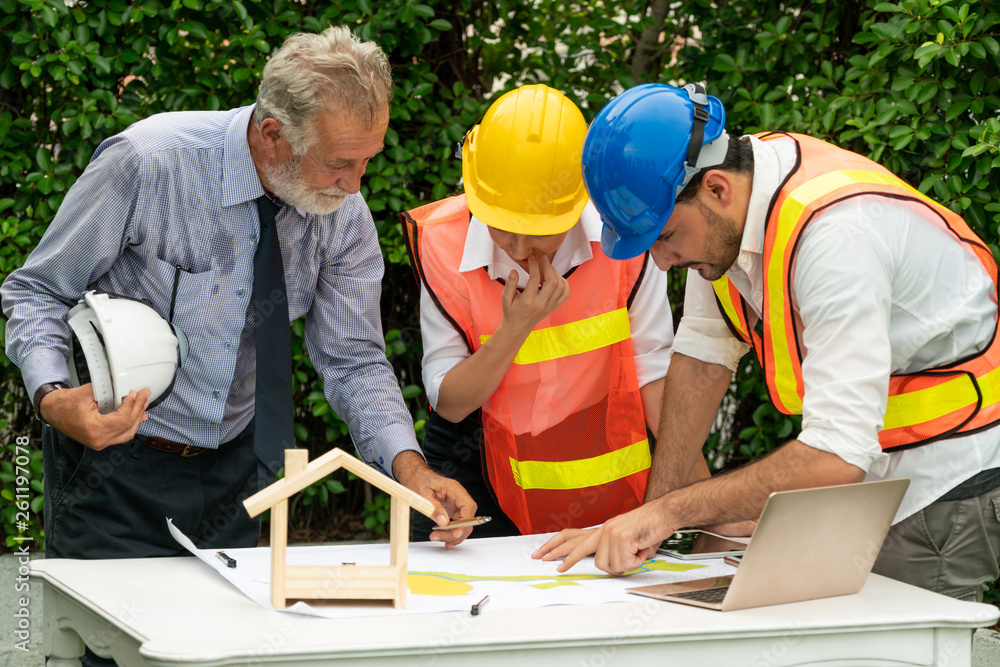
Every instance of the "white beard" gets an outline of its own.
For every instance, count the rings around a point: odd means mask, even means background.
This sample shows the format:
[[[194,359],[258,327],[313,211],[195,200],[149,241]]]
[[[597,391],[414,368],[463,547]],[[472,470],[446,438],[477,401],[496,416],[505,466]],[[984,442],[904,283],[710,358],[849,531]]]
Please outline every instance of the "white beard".
[[[349,193],[339,188],[333,187],[320,190],[311,189],[300,180],[301,158],[292,156],[289,160],[265,167],[265,176],[274,194],[285,203],[311,214],[326,215],[333,213],[340,207]]]

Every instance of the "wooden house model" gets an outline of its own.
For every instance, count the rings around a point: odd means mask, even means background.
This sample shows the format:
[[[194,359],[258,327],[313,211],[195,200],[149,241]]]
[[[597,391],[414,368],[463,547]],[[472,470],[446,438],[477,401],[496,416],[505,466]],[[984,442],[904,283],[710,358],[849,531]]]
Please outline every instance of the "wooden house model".
[[[243,501],[251,518],[270,508],[271,588],[271,601],[274,608],[285,608],[289,599],[340,600],[344,599],[391,600],[395,608],[405,608],[407,587],[407,551],[409,539],[409,511],[411,507],[429,517],[433,512],[433,503],[338,448],[334,449],[308,463],[308,451],[296,449],[285,450],[285,477]],[[288,518],[288,498],[340,468],[344,468],[390,495],[390,564],[386,566],[357,566],[348,564],[336,566],[286,566]]]

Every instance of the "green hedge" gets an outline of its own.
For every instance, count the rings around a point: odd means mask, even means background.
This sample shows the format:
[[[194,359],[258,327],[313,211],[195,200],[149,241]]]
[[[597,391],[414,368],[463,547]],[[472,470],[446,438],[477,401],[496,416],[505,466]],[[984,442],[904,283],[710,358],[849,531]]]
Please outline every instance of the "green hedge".
[[[383,300],[387,347],[421,435],[427,407],[420,384],[420,345],[417,297],[398,222],[400,210],[459,191],[460,166],[454,146],[483,114],[492,95],[523,83],[543,82],[563,90],[581,106],[588,120],[620,90],[643,81],[702,81],[726,104],[731,132],[781,129],[814,134],[875,158],[964,216],[997,253],[1000,82],[997,13],[987,2],[916,0],[901,3],[817,2],[794,8],[756,0],[739,3],[646,1],[573,3],[550,0],[451,1],[355,0],[308,2],[237,0],[127,1],[0,0],[0,280],[23,262],[100,141],[149,114],[184,109],[220,109],[251,103],[265,58],[291,33],[341,22],[383,45],[393,65],[396,91],[385,151],[371,162],[363,188],[378,225],[387,264]],[[747,359],[727,399],[728,417],[705,447],[715,469],[732,466],[762,454],[797,432],[799,421],[779,414],[770,406],[757,364]],[[329,409],[302,343],[301,323],[295,324],[296,437],[315,453],[334,445],[351,448],[344,423]],[[346,514],[364,514],[371,529],[379,529],[380,503],[347,477],[316,485],[301,497],[293,513],[307,527],[340,520]],[[13,498],[13,437],[28,434],[37,450],[39,436],[16,370],[5,357],[0,358],[1,496]],[[671,275],[671,296],[676,318],[681,315],[683,275]],[[11,503],[3,526],[9,546],[17,532]],[[30,533],[41,539],[37,507]]]

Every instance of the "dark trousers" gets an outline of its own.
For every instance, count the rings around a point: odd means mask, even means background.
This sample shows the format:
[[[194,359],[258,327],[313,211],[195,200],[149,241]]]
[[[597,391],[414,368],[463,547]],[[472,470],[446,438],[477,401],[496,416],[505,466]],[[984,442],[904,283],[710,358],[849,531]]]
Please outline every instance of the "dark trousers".
[[[460,423],[451,423],[432,411],[427,423],[422,448],[429,466],[443,475],[459,482],[478,504],[477,515],[490,516],[492,521],[473,529],[472,538],[520,535],[518,529],[499,507],[486,479],[482,456],[483,434],[480,411],[476,411]],[[426,541],[435,524],[421,514],[413,512],[412,539],[416,541]]]
[[[253,452],[253,423],[238,436],[218,449],[187,457],[146,448],[144,436],[97,452],[46,426],[43,430],[45,554],[48,558],[104,559],[189,555],[168,532],[167,517],[200,548],[255,547],[260,535],[260,518],[250,519],[241,501],[257,491],[257,460]]]
[[[105,559],[190,555],[169,533],[166,522],[167,517],[200,548],[256,547],[261,531],[260,518],[250,519],[241,501],[258,490],[258,463],[253,451],[253,421],[241,434],[219,448],[187,458],[145,447],[143,436],[96,452],[46,425],[43,429],[45,556],[49,558]],[[97,656],[88,647],[81,659],[82,667],[114,667],[115,661]]]

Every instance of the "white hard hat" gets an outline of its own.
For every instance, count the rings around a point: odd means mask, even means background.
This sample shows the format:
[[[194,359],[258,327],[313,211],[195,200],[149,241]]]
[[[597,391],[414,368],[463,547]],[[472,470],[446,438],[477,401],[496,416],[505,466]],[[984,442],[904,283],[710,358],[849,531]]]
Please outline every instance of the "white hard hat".
[[[73,355],[69,368],[72,384],[76,387],[91,381],[95,400],[102,415],[117,409],[128,392],[150,388],[150,408],[166,398],[173,386],[176,369],[182,365],[187,355],[187,340],[183,333],[158,314],[151,306],[139,301],[89,290],[65,317],[74,334]]]

